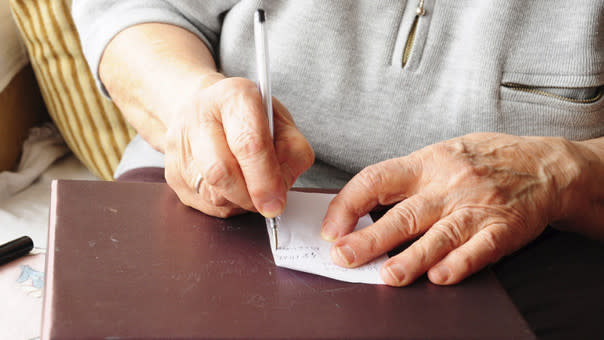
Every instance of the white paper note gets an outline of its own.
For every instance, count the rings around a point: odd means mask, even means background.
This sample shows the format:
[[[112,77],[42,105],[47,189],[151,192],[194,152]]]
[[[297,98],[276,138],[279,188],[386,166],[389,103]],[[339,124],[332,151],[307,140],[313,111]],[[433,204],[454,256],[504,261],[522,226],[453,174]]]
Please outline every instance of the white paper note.
[[[384,284],[379,274],[379,269],[387,259],[386,254],[360,267],[354,268],[345,268],[335,265],[332,261],[330,255],[331,243],[324,240],[320,237],[321,224],[330,202],[335,195],[331,194],[296,192],[291,190],[287,195],[287,205],[285,211],[280,217],[278,232],[279,249],[275,249],[274,240],[272,236],[272,230],[267,226],[275,263],[278,266],[315,274],[343,281],[376,284]],[[367,214],[360,219],[355,229],[361,229],[373,223]]]

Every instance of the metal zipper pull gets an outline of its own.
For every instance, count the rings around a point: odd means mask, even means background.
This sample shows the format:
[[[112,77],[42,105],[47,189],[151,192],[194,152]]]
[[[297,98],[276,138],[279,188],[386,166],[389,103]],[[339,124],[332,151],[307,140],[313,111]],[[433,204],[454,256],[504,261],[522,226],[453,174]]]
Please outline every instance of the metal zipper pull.
[[[416,9],[416,15],[409,32],[408,38],[404,48],[402,62],[403,69],[407,63],[413,47],[414,41],[419,19],[420,17],[425,15],[426,11],[424,5],[424,0],[419,0],[418,5]]]
[[[416,16],[424,16],[426,13],[424,6],[424,0],[419,0],[418,6],[416,10]]]

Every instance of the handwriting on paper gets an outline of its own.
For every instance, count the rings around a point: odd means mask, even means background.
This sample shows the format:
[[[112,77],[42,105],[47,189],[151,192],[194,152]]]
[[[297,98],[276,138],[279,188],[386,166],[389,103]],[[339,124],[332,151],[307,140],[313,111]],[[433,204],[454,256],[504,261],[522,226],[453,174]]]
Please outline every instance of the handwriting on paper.
[[[388,259],[385,255],[369,263],[357,268],[345,268],[333,264],[329,252],[331,244],[320,237],[320,226],[329,204],[335,195],[330,194],[297,192],[288,192],[287,206],[281,217],[278,231],[279,243],[279,248],[274,250],[274,244],[271,244],[274,260],[278,266],[320,275],[343,281],[379,284],[384,284],[379,275],[380,266]],[[355,229],[363,228],[371,224],[373,220],[368,216],[363,216],[359,221]],[[273,231],[268,227],[269,234]],[[268,238],[273,242],[272,237]]]

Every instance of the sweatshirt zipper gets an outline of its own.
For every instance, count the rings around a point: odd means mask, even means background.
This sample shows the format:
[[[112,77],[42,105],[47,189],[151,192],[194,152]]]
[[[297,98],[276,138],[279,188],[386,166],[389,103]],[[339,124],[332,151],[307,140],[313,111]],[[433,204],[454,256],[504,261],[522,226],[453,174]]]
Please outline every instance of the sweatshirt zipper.
[[[416,15],[413,22],[408,35],[407,40],[404,47],[402,61],[402,69],[406,66],[414,46],[417,28],[419,21],[420,17],[424,16],[426,13],[424,6],[424,0],[419,0],[418,5],[416,9]]]
[[[548,97],[553,98],[572,103],[577,103],[586,104],[595,102],[600,99],[602,95],[602,91],[598,91],[594,97],[583,99],[579,99],[562,96],[557,94],[545,91],[543,87],[539,87],[509,82],[511,83],[503,83],[502,86],[515,90],[525,92],[532,93]],[[573,89],[570,87],[553,87],[551,88],[566,89]]]

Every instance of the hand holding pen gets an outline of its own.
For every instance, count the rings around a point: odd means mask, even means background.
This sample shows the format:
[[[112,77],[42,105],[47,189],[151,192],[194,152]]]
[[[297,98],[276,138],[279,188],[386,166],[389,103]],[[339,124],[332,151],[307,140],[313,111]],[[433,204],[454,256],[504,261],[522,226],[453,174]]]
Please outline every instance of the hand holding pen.
[[[309,168],[314,160],[314,154],[306,139],[297,128],[288,110],[277,100],[273,98],[272,102],[274,117],[274,138],[271,137],[271,130],[261,95],[255,82],[244,78],[228,78],[218,73],[214,69],[201,75],[195,87],[186,87],[193,82],[183,82],[182,97],[175,98],[175,107],[181,107],[167,125],[164,147],[167,182],[176,192],[182,202],[209,215],[227,217],[249,211],[258,211],[268,218],[277,217],[285,207],[286,193],[300,174]],[[200,58],[211,56],[203,43],[197,48],[206,50]]]
[[[266,18],[264,10],[259,9],[255,12],[254,21],[254,35],[255,41],[258,88],[262,98],[262,102],[267,119],[272,140],[274,138],[274,117],[272,101],[272,93],[270,71],[270,65],[268,43],[268,37],[266,27]],[[279,217],[271,216],[267,216],[266,222],[272,234],[274,248],[279,249],[278,236],[278,231]]]

